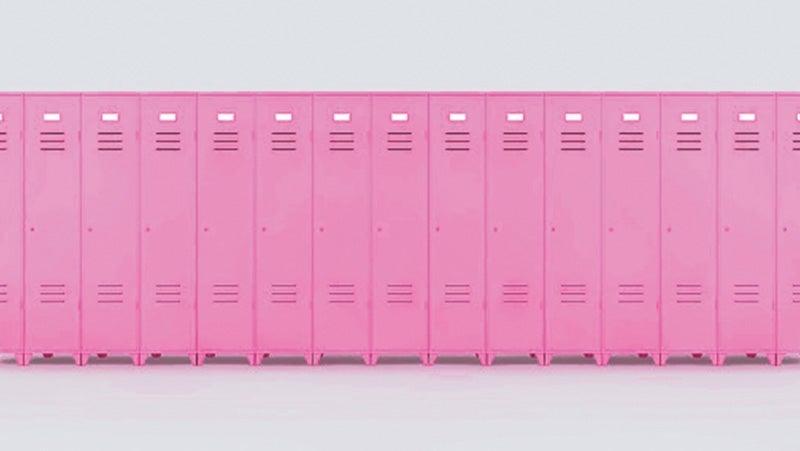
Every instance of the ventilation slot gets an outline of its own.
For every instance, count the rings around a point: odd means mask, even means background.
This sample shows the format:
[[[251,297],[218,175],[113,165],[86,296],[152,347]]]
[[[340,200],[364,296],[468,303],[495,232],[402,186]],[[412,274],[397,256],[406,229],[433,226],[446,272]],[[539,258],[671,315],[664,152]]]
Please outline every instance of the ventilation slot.
[[[40,132],[40,151],[49,152],[61,152],[65,151],[65,143],[64,132]]]
[[[0,152],[5,151],[7,151],[7,132],[3,131],[0,131]]]
[[[760,141],[759,136],[759,132],[751,131],[735,132],[734,151],[754,152],[760,150],[759,145]]]
[[[387,151],[394,152],[408,152],[412,151],[413,145],[413,134],[409,131],[391,131],[387,133]]]
[[[121,131],[108,131],[104,132],[100,131],[97,136],[98,151],[107,152],[119,152],[123,150],[123,139]]]
[[[755,304],[760,302],[759,298],[760,292],[760,285],[749,283],[747,284],[734,284],[733,294],[734,296],[733,301],[734,303],[749,304]]]
[[[297,150],[296,143],[296,132],[290,131],[276,131],[271,133],[271,151],[276,152],[293,152]]]
[[[792,284],[792,303],[800,303],[800,284]],[[0,289],[4,289],[1,285]]]
[[[529,301],[529,285],[522,283],[510,283],[502,285],[502,303],[519,304],[527,304]]]
[[[181,284],[173,283],[164,283],[162,284],[156,284],[154,292],[155,294],[155,302],[162,304],[176,304],[181,303],[181,297],[182,293],[181,288]]]
[[[444,303],[470,303],[471,289],[470,284],[454,283],[456,284],[445,284],[444,289]]]
[[[341,283],[328,284],[329,303],[342,304],[350,304],[355,302],[355,284]]]
[[[392,283],[387,285],[386,290],[387,300],[386,302],[390,304],[408,304],[413,303],[413,284],[407,283]]]
[[[177,152],[181,150],[181,133],[177,131],[160,131],[156,133],[156,151],[165,152]]]
[[[234,131],[219,131],[214,133],[213,141],[214,145],[213,150],[216,152],[234,152],[239,150],[238,145],[238,132]]]
[[[560,284],[560,302],[568,304],[581,304],[586,303],[586,297],[587,293],[586,284],[574,283]]]
[[[694,283],[681,283],[676,285],[676,303],[695,304],[702,303],[702,284]]]
[[[800,132],[796,132],[798,131],[792,133],[792,151],[800,151]],[[3,137],[1,136],[0,136],[1,139]]]
[[[270,289],[270,294],[269,298],[271,303],[280,304],[292,304],[297,303],[297,286],[293,283],[279,283],[277,284],[271,284]]]
[[[354,142],[355,144],[354,132],[348,131],[334,131],[329,133],[329,151],[340,152],[350,152],[355,151]]]
[[[618,150],[625,152],[639,152],[644,151],[643,142],[643,132],[639,131],[623,131],[619,132],[618,143]]]
[[[627,283],[618,285],[618,303],[623,304],[637,304],[644,303],[645,290],[643,284]]]
[[[8,298],[8,288],[7,284],[3,283],[0,283],[0,303],[8,303],[9,299]]]
[[[445,133],[445,150],[451,152],[468,152],[470,149],[471,138],[470,137],[470,132],[466,131],[449,131]]]
[[[676,150],[683,152],[698,152],[702,150],[702,133],[699,131],[678,131],[676,138]]]
[[[97,303],[102,304],[116,304],[123,303],[123,284],[109,283],[97,284]]]
[[[586,145],[585,132],[577,131],[572,132],[561,132],[561,151],[570,152],[581,152],[586,151]]]
[[[529,151],[528,142],[528,132],[524,131],[503,131],[503,150],[510,152]]]
[[[56,304],[65,303],[66,291],[66,284],[51,283],[39,285],[39,299],[40,303],[49,304]]]
[[[220,283],[212,285],[212,302],[222,304],[234,304],[239,302],[239,285],[232,283]]]

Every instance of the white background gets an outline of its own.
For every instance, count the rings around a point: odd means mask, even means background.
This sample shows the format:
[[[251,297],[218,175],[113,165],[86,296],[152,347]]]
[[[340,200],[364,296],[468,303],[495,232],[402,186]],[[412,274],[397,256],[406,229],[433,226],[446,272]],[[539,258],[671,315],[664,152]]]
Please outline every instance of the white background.
[[[800,32],[800,7],[796,2],[604,1],[293,1],[51,1],[0,1],[0,90],[224,90],[797,90],[800,86],[798,44]],[[369,368],[347,359],[312,368],[291,360],[252,369],[241,360],[219,359],[199,369],[172,360],[138,369],[123,360],[81,368],[58,361],[19,369],[10,359],[0,363],[0,446],[9,449],[389,449],[719,449],[797,449],[800,424],[800,365],[796,359],[774,369],[763,360],[739,359],[719,369],[705,361],[682,360],[660,369],[640,360],[616,360],[604,369],[572,359],[544,369],[523,358],[484,369],[470,360],[454,360],[427,369],[412,362]]]

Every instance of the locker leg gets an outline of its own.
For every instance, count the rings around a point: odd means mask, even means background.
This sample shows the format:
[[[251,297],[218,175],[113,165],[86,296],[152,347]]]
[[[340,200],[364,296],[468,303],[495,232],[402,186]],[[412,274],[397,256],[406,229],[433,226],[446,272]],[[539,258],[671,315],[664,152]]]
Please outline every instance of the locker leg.
[[[86,366],[90,357],[89,354],[80,353],[76,353],[72,355],[75,362],[78,366]]]
[[[778,356],[780,355],[776,353],[768,353],[767,356],[769,361],[772,366],[779,366],[782,362],[782,356]]]
[[[476,356],[479,360],[481,365],[484,366],[489,366],[490,364],[489,355],[485,353],[476,353]]]
[[[653,359],[654,361],[656,366],[665,366],[669,356],[665,353],[659,353],[653,355]]]
[[[195,354],[190,354],[190,358],[193,366],[202,366],[205,358],[204,354],[197,353]]]
[[[594,355],[597,365],[602,366],[607,366],[610,358],[610,354],[600,353]]]
[[[541,366],[550,366],[550,365],[552,361],[552,354],[544,353],[543,352],[540,356],[539,362]]]
[[[486,364],[487,366],[491,366],[493,363],[496,357],[494,353],[487,353],[486,356]]]
[[[711,359],[714,366],[720,366],[724,365],[725,358],[725,354],[719,353],[713,353],[715,354],[710,354]]]
[[[142,366],[145,364],[147,355],[145,354],[137,353],[135,354],[131,354],[131,357],[133,361],[134,366]]]
[[[305,357],[307,364],[311,366],[315,366],[319,365],[320,359],[321,361],[322,354],[314,353],[307,353],[306,352]]]
[[[378,355],[374,354],[364,354],[363,353],[362,358],[367,366],[373,366],[377,363]]]
[[[427,366],[433,366],[438,356],[437,354],[433,353],[429,353],[428,356],[428,362]]]
[[[248,353],[247,356],[248,362],[250,366],[259,366],[261,363],[261,359],[259,354],[257,353]]]
[[[16,353],[15,356],[16,361],[18,365],[23,366],[28,366],[30,363],[32,356],[32,354],[28,353]]]

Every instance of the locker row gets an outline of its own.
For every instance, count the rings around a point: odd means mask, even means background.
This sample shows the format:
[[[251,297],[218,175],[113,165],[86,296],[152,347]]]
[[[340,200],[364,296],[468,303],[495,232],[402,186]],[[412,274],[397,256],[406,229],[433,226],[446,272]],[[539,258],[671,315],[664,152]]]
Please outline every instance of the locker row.
[[[315,365],[322,355],[360,355],[371,365],[382,355],[417,355],[427,365],[441,355],[476,355],[484,365],[500,355],[535,355],[542,365],[559,355],[590,355],[602,366],[613,355],[650,355],[658,366],[674,355],[707,355],[718,365],[729,355],[766,356],[775,365],[800,348],[800,93],[70,93],[0,94],[0,350],[27,365],[33,355],[69,354],[82,366],[90,355],[129,355],[141,366],[148,355],[188,355],[197,366],[210,355],[245,355],[255,365],[266,355],[300,355]]]

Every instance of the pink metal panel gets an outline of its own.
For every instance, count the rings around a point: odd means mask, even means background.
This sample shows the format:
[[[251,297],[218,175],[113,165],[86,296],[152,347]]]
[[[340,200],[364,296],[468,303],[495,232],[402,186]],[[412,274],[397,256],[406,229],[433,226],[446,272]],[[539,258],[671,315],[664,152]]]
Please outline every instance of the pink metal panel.
[[[779,357],[784,354],[800,352],[800,269],[800,212],[800,138],[800,95],[778,95],[777,102],[777,252],[777,346]]]
[[[254,99],[250,96],[235,96],[199,95],[198,101],[198,353],[250,353],[254,348],[254,238],[254,118]]]
[[[430,100],[430,274],[431,303],[430,318],[430,354],[478,353],[483,360],[485,351],[485,97],[481,95],[431,95]]]
[[[662,360],[670,354],[716,353],[716,216],[716,177],[717,159],[716,136],[716,98],[712,95],[664,95],[661,100],[662,136],[662,250],[661,294],[662,298]]]
[[[139,139],[139,100],[137,96],[118,96],[88,95],[83,97],[82,110],[82,274],[82,351],[90,353],[138,353],[139,317]]]
[[[192,95],[149,95],[141,97],[141,349],[143,353],[187,354],[195,352],[196,261],[196,97]]]
[[[426,95],[380,95],[373,97],[372,126],[373,155],[372,159],[373,251],[373,339],[374,353],[427,353],[427,310],[428,296],[427,285],[428,171],[427,112],[428,104]]]
[[[720,95],[719,100],[719,224],[721,228],[719,235],[719,350],[722,355],[734,353],[775,353],[774,333],[775,329],[774,303],[775,299],[775,146],[775,97],[771,95],[732,96]]]
[[[371,301],[370,276],[370,99],[367,95],[339,96],[317,95],[314,100],[314,298],[314,348],[317,353],[334,353],[365,354],[370,353],[369,314]]]
[[[25,203],[26,253],[25,274],[26,320],[25,331],[26,353],[80,353],[80,182],[81,156],[79,136],[80,132],[80,95],[28,95],[25,101]]]
[[[257,229],[256,251],[257,255],[257,297],[258,330],[257,344],[258,352],[271,354],[290,353],[306,354],[311,352],[311,319],[312,193],[312,95],[261,97],[257,98],[257,215],[256,219]]]
[[[487,350],[490,355],[517,353],[541,353],[543,349],[544,317],[544,261],[544,200],[543,95],[489,95],[487,99],[487,177],[486,181],[487,249]]]
[[[0,210],[3,218],[0,222],[0,352],[22,354],[23,308],[23,143],[22,137],[24,120],[23,116],[23,99],[21,95],[0,95]]]
[[[659,210],[660,184],[659,99],[657,95],[608,95],[603,98],[603,284],[602,306],[604,354],[659,353],[659,262]]]
[[[545,280],[546,288],[546,321],[545,352],[549,355],[585,353],[600,353],[600,329],[601,235],[601,150],[600,137],[602,98],[590,95],[552,95],[545,98],[546,120],[545,190],[546,220]]]

